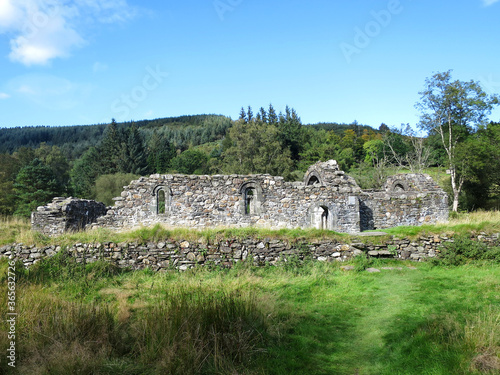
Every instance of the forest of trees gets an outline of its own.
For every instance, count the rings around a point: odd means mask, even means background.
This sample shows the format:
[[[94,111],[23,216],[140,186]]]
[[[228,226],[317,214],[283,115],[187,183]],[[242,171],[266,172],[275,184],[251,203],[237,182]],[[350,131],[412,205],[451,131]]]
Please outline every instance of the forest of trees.
[[[380,188],[389,174],[401,172],[443,171],[443,186],[449,193],[453,210],[466,210],[500,207],[500,123],[488,121],[487,116],[498,101],[497,96],[487,96],[476,82],[452,81],[450,71],[428,78],[417,107],[421,112],[421,121],[417,126],[428,135],[422,138],[408,123],[394,129],[382,124],[376,128],[365,125],[326,123],[303,125],[296,111],[288,106],[278,114],[272,105],[254,112],[251,107],[241,108],[238,120],[218,115],[186,116],[118,124],[113,120],[107,125],[0,129],[0,215],[28,216],[38,206],[46,204],[56,196],[71,196],[101,200],[111,206],[113,197],[119,195],[122,187],[138,176],[156,173],[211,174],[240,174],[265,173],[284,176],[288,181],[301,180],[308,167],[318,161],[337,159],[341,168],[353,176],[363,188]]]

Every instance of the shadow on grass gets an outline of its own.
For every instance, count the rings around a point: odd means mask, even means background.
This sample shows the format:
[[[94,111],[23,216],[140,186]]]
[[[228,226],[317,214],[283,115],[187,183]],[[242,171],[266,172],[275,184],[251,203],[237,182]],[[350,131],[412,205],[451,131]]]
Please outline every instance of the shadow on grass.
[[[350,309],[346,309],[341,306],[319,305],[317,310],[296,316],[296,320],[286,324],[291,327],[282,333],[282,338],[276,346],[269,348],[267,362],[265,366],[269,374],[353,374],[352,369],[356,368],[356,353],[349,354],[350,342],[355,341],[354,332],[356,314]]]
[[[415,317],[412,313],[399,316],[397,321],[391,326],[389,331],[384,337],[385,344],[384,353],[385,362],[383,374],[399,374],[403,375],[424,374],[457,374],[470,374],[469,370],[460,368],[466,360],[466,354],[459,340],[455,340],[459,334],[456,323],[446,316]]]

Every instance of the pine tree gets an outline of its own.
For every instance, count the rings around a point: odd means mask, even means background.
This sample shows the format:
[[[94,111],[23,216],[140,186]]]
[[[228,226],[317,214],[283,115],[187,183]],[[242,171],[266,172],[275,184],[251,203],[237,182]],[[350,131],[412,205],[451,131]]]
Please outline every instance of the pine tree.
[[[279,120],[279,126],[280,138],[284,146],[290,149],[293,160],[299,160],[299,155],[303,148],[304,143],[304,132],[303,127],[301,121],[296,112],[293,108],[286,106],[285,115],[280,113]]]
[[[39,159],[35,158],[31,163],[21,169],[16,177],[16,181],[14,185],[17,196],[17,208],[15,212],[16,215],[28,217],[37,207],[48,203],[56,196],[61,195],[61,189],[58,185],[55,176],[50,167],[46,165]]]
[[[116,121],[112,118],[112,122],[108,125],[103,134],[103,137],[98,147],[103,174],[110,174],[117,173],[120,169],[120,160],[123,155],[123,151],[124,137],[117,127]]]
[[[278,118],[272,104],[269,105],[268,116],[268,123],[271,125],[277,125],[278,121]]]
[[[78,197],[88,199],[93,197],[93,192],[94,184],[99,175],[103,174],[103,167],[100,161],[100,153],[95,147],[91,147],[84,153],[80,159],[76,160],[70,172],[72,189],[74,194]]]
[[[248,106],[247,115],[247,121],[250,122],[252,121],[254,117],[253,116],[253,112],[251,106]]]
[[[149,170],[155,173],[165,173],[169,169],[171,160],[173,158],[177,155],[172,144],[168,141],[166,137],[162,137],[156,130],[152,136],[149,142],[148,148],[148,152],[147,161]]]
[[[261,122],[262,121],[266,123],[268,122],[268,119],[267,114],[264,108],[262,106],[259,111],[258,115],[260,115]]]
[[[247,113],[246,113],[244,108],[242,106],[241,108],[239,118],[239,120],[241,120],[245,123],[249,122],[247,120]]]
[[[142,138],[137,127],[134,123],[129,131],[127,141],[122,148],[122,157],[120,160],[120,170],[124,173],[130,173],[138,175],[145,175],[148,171],[147,157]]]

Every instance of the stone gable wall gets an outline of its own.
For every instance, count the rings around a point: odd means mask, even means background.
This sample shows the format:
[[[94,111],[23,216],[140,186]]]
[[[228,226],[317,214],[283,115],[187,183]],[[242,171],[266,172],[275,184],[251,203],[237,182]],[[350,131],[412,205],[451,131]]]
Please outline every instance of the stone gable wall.
[[[361,230],[368,230],[389,228],[399,226],[412,226],[446,221],[448,218],[448,202],[446,193],[437,191],[431,192],[392,192],[378,191],[360,195],[360,210]]]

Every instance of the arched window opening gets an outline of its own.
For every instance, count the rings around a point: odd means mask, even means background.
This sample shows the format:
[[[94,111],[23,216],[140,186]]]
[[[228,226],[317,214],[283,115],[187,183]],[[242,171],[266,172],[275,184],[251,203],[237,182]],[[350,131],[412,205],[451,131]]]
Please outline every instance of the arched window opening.
[[[308,181],[307,186],[316,185],[320,184],[320,182],[318,178],[318,177],[315,176],[311,176]]]
[[[244,196],[245,202],[245,214],[248,215],[252,215],[256,213],[256,209],[255,206],[256,202],[255,189],[253,188],[247,188],[245,191],[245,198]]]
[[[167,185],[158,185],[153,189],[152,194],[153,198],[150,202],[150,213],[158,215],[168,215],[171,213],[172,197],[173,196],[171,188]]]
[[[259,216],[263,214],[263,204],[264,200],[263,193],[262,189],[259,183],[255,181],[247,181],[241,185],[239,189],[240,199],[240,212],[242,215],[255,216]]]
[[[396,184],[394,187],[394,191],[397,192],[404,192],[405,190],[404,186],[401,184]]]
[[[162,189],[157,192],[157,213],[160,214],[165,214],[166,212],[166,195],[164,190]]]

